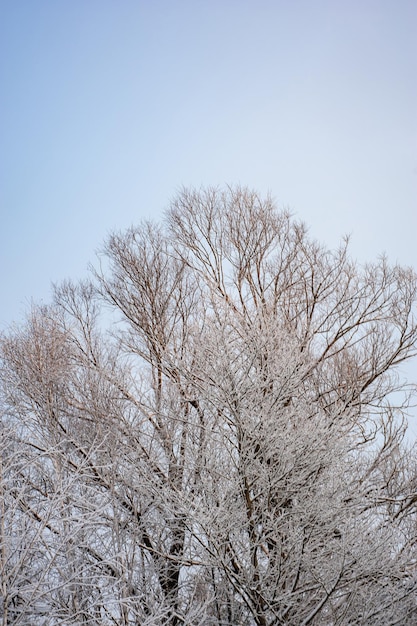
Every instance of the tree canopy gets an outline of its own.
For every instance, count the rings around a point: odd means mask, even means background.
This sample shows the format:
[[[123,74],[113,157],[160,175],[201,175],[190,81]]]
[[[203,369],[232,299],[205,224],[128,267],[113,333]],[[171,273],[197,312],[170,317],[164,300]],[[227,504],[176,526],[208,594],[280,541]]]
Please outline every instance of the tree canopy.
[[[184,189],[174,198],[162,224],[147,222],[108,238],[90,281],[56,286],[52,305],[33,308],[25,324],[1,337],[0,534],[1,624],[177,625],[306,626],[416,624],[417,463],[415,453],[406,441],[407,413],[413,390],[399,378],[398,366],[416,354],[416,274],[410,269],[390,265],[384,257],[363,267],[350,260],[347,240],[334,252],[311,240],[305,226],[274,206],[273,201],[245,188]]]

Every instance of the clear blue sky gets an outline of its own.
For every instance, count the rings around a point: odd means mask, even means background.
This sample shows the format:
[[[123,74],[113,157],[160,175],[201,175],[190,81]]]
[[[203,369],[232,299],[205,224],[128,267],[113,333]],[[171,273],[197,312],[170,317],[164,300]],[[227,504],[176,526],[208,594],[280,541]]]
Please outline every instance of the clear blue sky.
[[[159,217],[180,185],[239,183],[273,194],[280,205],[288,207],[308,224],[313,235],[333,248],[344,233],[352,233],[352,254],[363,262],[386,250],[390,260],[417,266],[417,0],[0,0],[0,329],[19,319],[31,300],[48,302],[51,281],[87,276],[87,266],[111,229],[123,229],[145,217]]]

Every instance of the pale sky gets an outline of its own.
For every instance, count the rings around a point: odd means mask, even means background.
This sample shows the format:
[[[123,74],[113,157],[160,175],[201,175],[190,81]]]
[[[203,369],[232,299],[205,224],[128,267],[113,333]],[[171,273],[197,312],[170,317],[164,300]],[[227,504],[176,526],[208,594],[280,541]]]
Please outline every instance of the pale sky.
[[[51,282],[86,277],[88,265],[110,231],[127,227],[143,218],[159,218],[179,187],[241,183],[264,193],[270,191],[277,201],[307,223],[313,236],[334,248],[343,234],[352,234],[352,255],[361,261],[371,261],[384,251],[392,262],[417,266],[417,0],[38,0],[0,0],[0,329],[19,319],[32,300],[49,302]]]

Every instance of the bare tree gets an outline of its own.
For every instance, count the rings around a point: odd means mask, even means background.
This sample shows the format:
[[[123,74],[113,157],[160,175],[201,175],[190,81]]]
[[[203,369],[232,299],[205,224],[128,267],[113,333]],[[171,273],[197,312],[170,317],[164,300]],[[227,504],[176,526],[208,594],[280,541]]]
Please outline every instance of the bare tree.
[[[417,331],[415,320],[416,278],[413,271],[390,265],[384,258],[361,269],[349,259],[347,241],[332,253],[310,239],[304,226],[246,188],[183,190],[173,202],[163,225],[146,224],[109,238],[91,284],[64,284],[56,289],[54,306],[34,311],[26,327],[4,336],[1,346],[4,419],[1,487],[2,491],[1,562],[4,624],[212,624],[271,625],[413,624],[416,619],[416,458],[404,439],[410,391],[397,376],[398,365],[415,355]]]

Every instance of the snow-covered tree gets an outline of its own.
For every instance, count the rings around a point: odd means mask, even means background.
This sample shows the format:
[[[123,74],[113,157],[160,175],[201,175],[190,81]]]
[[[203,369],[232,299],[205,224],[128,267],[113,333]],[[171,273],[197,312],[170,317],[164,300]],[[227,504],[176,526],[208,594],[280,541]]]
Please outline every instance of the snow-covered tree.
[[[385,258],[361,268],[349,259],[347,242],[331,252],[310,239],[304,226],[247,188],[183,190],[174,200],[163,224],[146,223],[109,238],[91,283],[65,284],[56,289],[54,305],[33,310],[25,327],[4,335],[1,345],[2,417],[0,562],[3,624],[238,625],[413,625],[417,619],[416,525],[417,461],[404,436],[411,390],[398,378],[398,366],[415,354],[417,334],[415,318],[416,276],[411,270],[389,265]]]

